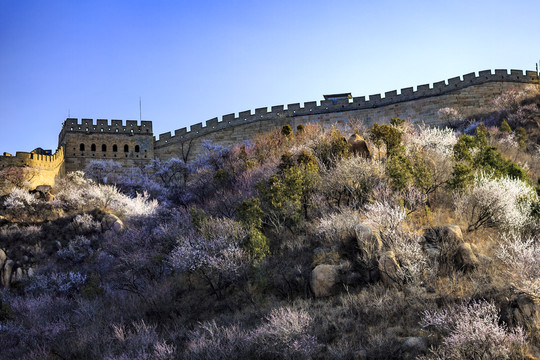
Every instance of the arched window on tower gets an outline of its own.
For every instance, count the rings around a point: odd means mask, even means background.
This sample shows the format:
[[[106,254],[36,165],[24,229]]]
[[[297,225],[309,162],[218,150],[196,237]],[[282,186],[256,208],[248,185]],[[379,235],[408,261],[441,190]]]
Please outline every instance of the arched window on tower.
[[[127,144],[125,145],[124,146],[124,152],[129,152],[129,148]]]
[[[135,152],[138,153],[140,152],[140,148],[139,145],[135,145]]]
[[[102,152],[106,152],[107,151],[107,147],[106,144],[102,144]]]
[[[82,142],[80,145],[80,151],[84,151],[85,150],[85,146]]]
[[[112,150],[113,148],[113,152],[117,152],[118,150],[118,146],[115,144],[114,143]]]
[[[95,152],[96,150],[96,146],[97,145],[93,144],[91,146],[91,151]]]

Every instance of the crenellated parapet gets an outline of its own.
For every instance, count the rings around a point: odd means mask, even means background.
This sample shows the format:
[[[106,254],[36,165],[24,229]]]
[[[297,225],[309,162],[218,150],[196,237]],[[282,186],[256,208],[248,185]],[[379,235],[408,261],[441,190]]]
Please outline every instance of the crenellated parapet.
[[[117,120],[97,119],[97,120],[82,118],[84,119],[69,118],[64,121],[59,137],[59,144],[63,144],[66,133],[95,134],[138,135],[153,135],[151,121],[146,121],[126,120],[125,123],[121,120]]]
[[[43,170],[48,169],[54,169],[59,167],[63,164],[64,160],[64,153],[63,148],[58,148],[55,153],[51,155],[47,155],[39,154],[28,152],[16,152],[15,156],[7,154],[0,157],[0,169],[9,166],[30,166],[39,169]]]
[[[507,83],[540,84],[536,71],[509,70],[511,71],[497,69],[493,72],[489,70],[481,71],[477,74],[471,73],[430,84],[419,85],[415,88],[411,87],[373,95],[333,100],[311,101],[303,104],[297,103],[269,107],[258,108],[253,111],[249,110],[238,113],[238,115],[232,114],[225,115],[220,118],[214,118],[202,123],[198,123],[186,128],[176,129],[174,133],[168,132],[160,134],[154,145],[156,150],[163,147],[169,147],[171,143],[183,142],[202,137],[217,131],[261,121],[300,117],[306,118],[315,115],[332,114],[381,108],[397,104],[450,94],[474,86],[490,83],[502,82]]]

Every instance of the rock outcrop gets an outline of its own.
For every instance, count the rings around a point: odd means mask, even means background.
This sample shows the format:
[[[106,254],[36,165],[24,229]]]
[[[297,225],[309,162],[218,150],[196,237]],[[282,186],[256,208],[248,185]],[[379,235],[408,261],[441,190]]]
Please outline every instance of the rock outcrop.
[[[338,270],[339,266],[333,265],[322,264],[318,265],[313,269],[311,274],[310,285],[313,292],[316,297],[323,297],[331,295],[332,291],[339,280],[339,272]]]

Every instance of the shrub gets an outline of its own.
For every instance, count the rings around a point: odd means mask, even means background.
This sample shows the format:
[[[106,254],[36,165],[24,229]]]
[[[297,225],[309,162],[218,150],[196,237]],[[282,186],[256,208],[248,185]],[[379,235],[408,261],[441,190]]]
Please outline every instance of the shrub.
[[[431,354],[420,359],[451,359],[455,360],[484,359],[513,359],[524,358],[527,345],[526,337],[522,329],[517,327],[509,331],[504,324],[500,324],[500,319],[494,303],[479,300],[461,304],[445,309],[433,311],[426,311],[420,325],[426,329],[442,338],[441,344],[437,348],[430,350]]]
[[[504,133],[508,133],[508,134],[512,132],[512,131],[507,121],[505,120],[504,119],[501,123],[500,128],[499,126],[500,131]]]
[[[320,135],[314,140],[313,153],[326,168],[333,167],[337,160],[346,157],[350,156],[349,148],[349,144],[338,129],[333,126],[330,130]]]
[[[383,124],[385,125],[379,125],[376,123],[372,126],[370,138],[379,148],[381,143],[384,143],[386,147],[387,156],[391,156],[401,151],[401,143],[403,134],[401,130],[394,126]]]
[[[540,297],[540,243],[536,237],[523,237],[518,234],[503,235],[503,241],[496,256],[507,265],[507,273],[517,291],[527,293],[536,297]]]
[[[185,359],[226,359],[239,358],[286,359],[309,359],[319,351],[321,347],[314,336],[309,334],[312,318],[306,312],[284,308],[278,308],[270,312],[263,324],[250,331],[242,330],[239,325],[220,326],[214,321],[201,324],[198,328],[188,334],[188,343],[186,348]]]
[[[86,167],[83,171],[86,177],[95,181],[99,183],[114,183],[121,177],[122,169],[122,165],[120,162],[112,160],[92,160]]]
[[[284,226],[291,227],[299,224],[303,219],[307,219],[309,215],[308,212],[312,205],[312,196],[316,189],[316,186],[319,181],[318,166],[315,160],[311,154],[303,152],[298,155],[284,154],[280,163],[278,172],[270,177],[267,181],[259,183],[257,187],[262,201],[263,209],[267,215],[266,219],[276,230],[280,231]]]
[[[456,196],[455,206],[458,213],[466,217],[468,224],[468,231],[473,231],[483,227],[498,227],[509,230],[521,230],[531,223],[532,218],[530,213],[532,204],[536,199],[536,194],[533,188],[521,180],[507,177],[497,178],[490,174],[481,173],[475,177],[473,185],[462,194]]]
[[[338,159],[333,168],[322,169],[322,174],[318,189],[320,194],[325,198],[331,207],[338,208],[344,205],[355,208],[358,208],[366,203],[369,199],[375,187],[379,184],[385,181],[385,167],[383,163],[379,161],[368,160],[361,157],[354,156]]]
[[[224,298],[224,290],[245,277],[247,270],[251,264],[251,258],[246,251],[242,249],[240,245],[246,236],[245,231],[230,221],[210,219],[203,227],[199,233],[184,237],[178,240],[178,244],[169,255],[168,262],[176,271],[189,273],[195,275],[207,283],[212,293],[219,299]]]
[[[281,130],[282,135],[287,136],[291,135],[292,134],[292,130],[291,126],[287,124],[288,125],[284,125]]]
[[[17,217],[25,215],[30,215],[34,213],[39,202],[35,197],[26,190],[21,188],[15,188],[8,196],[4,201],[4,205],[7,211]]]

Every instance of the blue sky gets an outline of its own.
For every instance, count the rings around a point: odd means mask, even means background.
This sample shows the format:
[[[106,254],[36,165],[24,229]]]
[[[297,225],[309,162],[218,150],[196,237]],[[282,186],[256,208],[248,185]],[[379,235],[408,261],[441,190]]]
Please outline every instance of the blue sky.
[[[62,121],[68,116],[80,118],[139,119],[139,97],[142,97],[142,118],[153,122],[156,135],[226,114],[267,106],[318,100],[326,93],[352,92],[354,96],[368,95],[441,80],[475,71],[499,68],[533,70],[540,57],[540,27],[537,20],[539,8],[537,1],[352,1],[346,2],[318,1],[181,1],[141,0],[119,1],[82,0],[55,1],[0,0],[0,152],[29,151],[36,147],[55,149]]]

